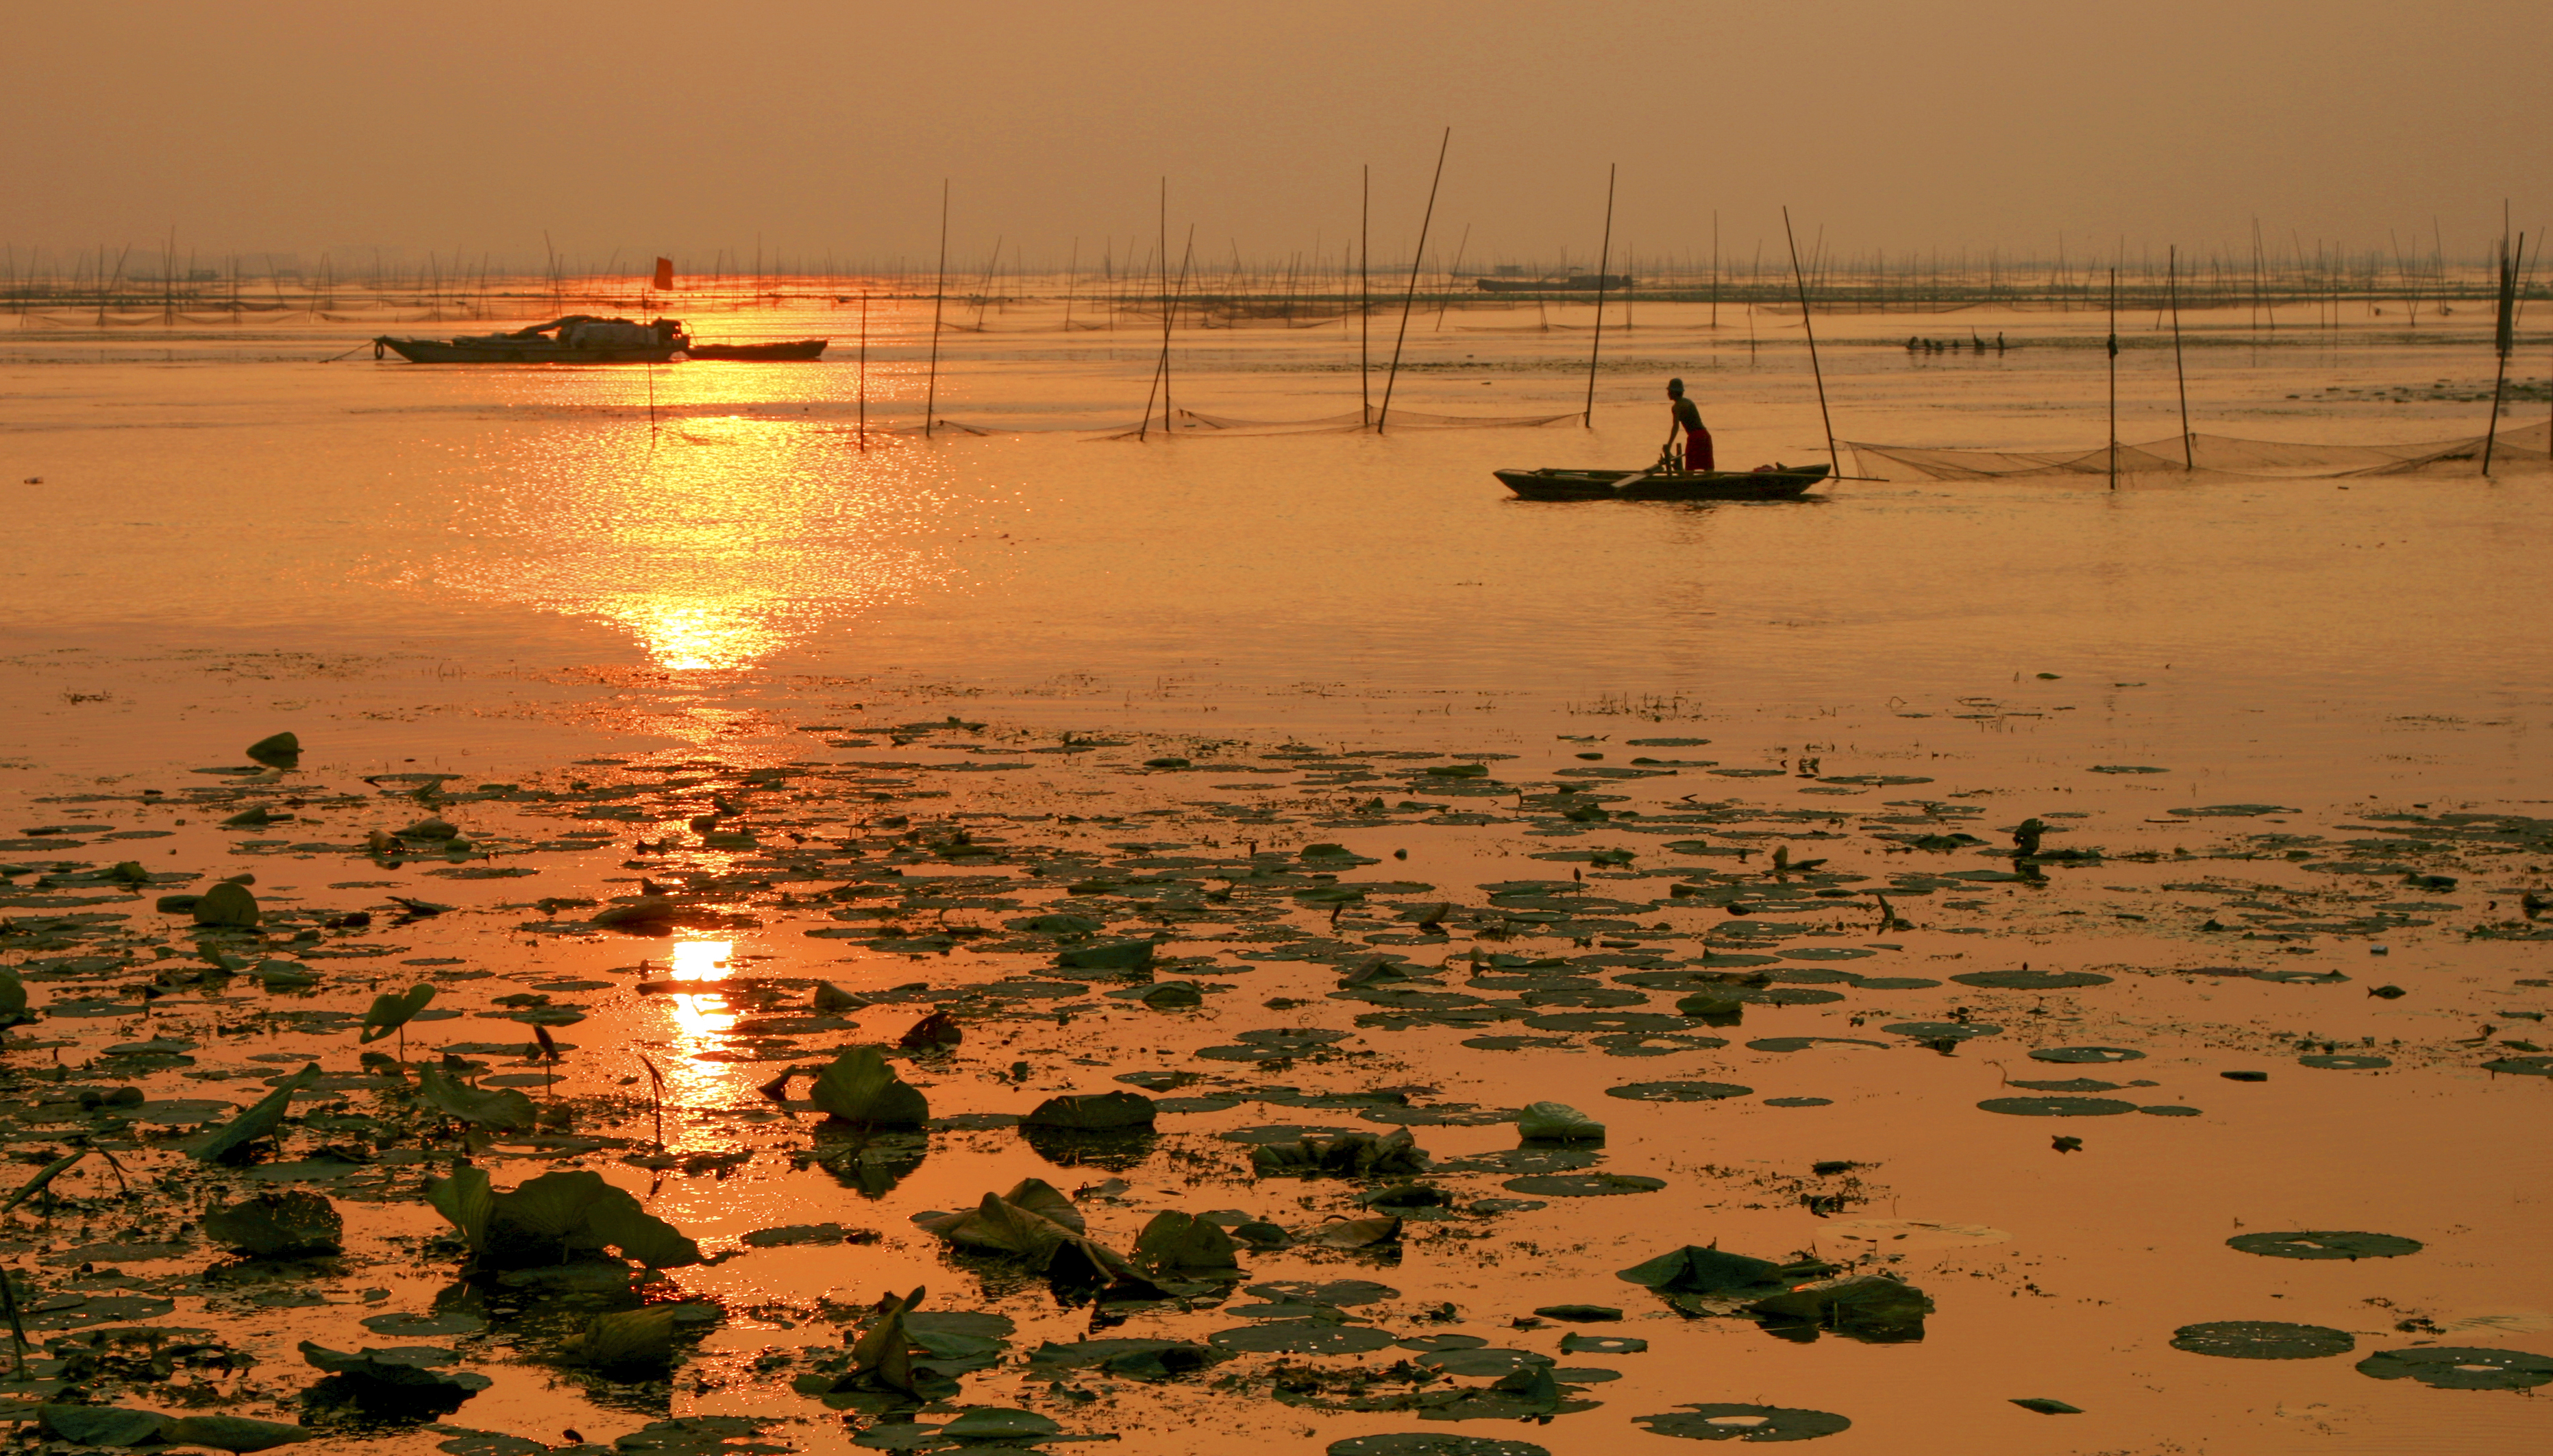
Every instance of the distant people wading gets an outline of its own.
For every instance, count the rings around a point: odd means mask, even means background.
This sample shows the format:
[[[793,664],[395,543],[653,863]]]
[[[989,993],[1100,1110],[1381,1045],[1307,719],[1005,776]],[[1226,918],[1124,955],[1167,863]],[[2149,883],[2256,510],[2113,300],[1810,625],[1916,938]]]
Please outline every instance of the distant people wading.
[[[1683,381],[1671,378],[1667,386],[1667,393],[1671,401],[1671,429],[1664,451],[1673,451],[1679,430],[1685,437],[1685,468],[1695,473],[1715,470],[1713,438],[1704,423],[1695,404],[1685,396]]]

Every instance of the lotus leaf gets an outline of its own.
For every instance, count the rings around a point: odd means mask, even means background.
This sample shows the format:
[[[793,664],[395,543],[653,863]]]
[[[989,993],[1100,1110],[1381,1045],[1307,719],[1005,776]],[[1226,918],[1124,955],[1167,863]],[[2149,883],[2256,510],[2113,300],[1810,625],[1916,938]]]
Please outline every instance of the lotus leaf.
[[[875,1046],[859,1046],[844,1052],[816,1076],[810,1095],[815,1105],[844,1122],[881,1127],[919,1126],[930,1118],[928,1102],[923,1093],[902,1080]]]
[[[377,997],[364,1018],[358,1044],[368,1044],[397,1032],[436,996],[436,988],[431,984],[419,983],[403,994],[383,994]]]
[[[275,1133],[281,1126],[292,1094],[310,1085],[320,1076],[317,1063],[310,1063],[278,1084],[273,1091],[229,1122],[206,1131],[186,1146],[188,1156],[206,1163],[234,1163],[242,1161],[243,1151],[256,1142]]]
[[[1113,1130],[1152,1127],[1156,1116],[1153,1100],[1134,1092],[1114,1091],[1105,1093],[1056,1096],[1047,1099],[1023,1119],[1024,1126],[1078,1130]]]
[[[2253,1233],[2234,1236],[2226,1241],[2231,1248],[2251,1254],[2304,1260],[2390,1258],[2421,1252],[2422,1242],[2397,1236],[2354,1231],[2301,1231],[2275,1233]]]
[[[162,1440],[171,1418],[161,1413],[117,1407],[46,1402],[35,1409],[43,1428],[56,1437],[81,1445],[123,1447]]]
[[[191,909],[193,923],[201,926],[223,928],[252,928],[260,924],[260,909],[254,894],[245,886],[227,881],[212,885]]]
[[[1221,1226],[1204,1218],[1172,1209],[1158,1213],[1139,1234],[1132,1255],[1138,1264],[1158,1272],[1205,1274],[1238,1272],[1237,1246]]]
[[[1633,1417],[1633,1421],[1655,1434],[1692,1439],[1763,1442],[1809,1439],[1834,1434],[1848,1428],[1852,1422],[1841,1414],[1798,1408],[1734,1403],[1691,1403],[1671,1412]]]
[[[529,1128],[537,1121],[537,1110],[528,1095],[514,1088],[477,1088],[460,1081],[431,1064],[417,1067],[417,1098],[427,1106],[462,1121],[500,1131]]]
[[[2372,1378],[2390,1380],[2408,1378],[2439,1390],[2522,1390],[2553,1383],[2553,1358],[2531,1352],[2488,1348],[2423,1346],[2376,1353],[2358,1363],[2356,1369]]]
[[[2321,1358],[2344,1353],[2354,1348],[2355,1338],[2342,1330],[2306,1324],[2265,1321],[2225,1321],[2179,1327],[2169,1343],[2174,1349],[2217,1357],[2245,1359],[2288,1359]]]
[[[333,1252],[340,1247],[344,1219],[325,1196],[306,1190],[260,1194],[205,1214],[200,1222],[205,1234],[225,1246],[260,1259],[306,1253]]]
[[[166,1437],[171,1443],[201,1446],[237,1453],[256,1452],[312,1438],[312,1433],[299,1425],[218,1414],[181,1417],[168,1423]]]

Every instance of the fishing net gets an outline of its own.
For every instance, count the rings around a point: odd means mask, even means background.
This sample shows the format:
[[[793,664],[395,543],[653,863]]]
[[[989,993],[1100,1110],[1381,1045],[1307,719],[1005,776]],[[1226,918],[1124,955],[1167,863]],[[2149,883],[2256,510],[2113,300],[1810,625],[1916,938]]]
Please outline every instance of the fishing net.
[[[1379,405],[1358,410],[1298,420],[1264,420],[1203,413],[1182,408],[1172,410],[1169,422],[1152,422],[1150,431],[1195,435],[1216,434],[1239,435],[1301,434],[1362,431],[1381,423],[1387,428],[1434,429],[1538,427],[1583,417],[1576,411],[1554,414],[1484,416],[1440,414],[1394,407],[1386,419]],[[1134,438],[1142,431],[1140,426],[1122,426],[1104,431],[1102,438]]]
[[[2480,434],[2446,440],[2386,445],[2302,444],[2198,433],[2173,437],[2116,447],[2116,471],[2122,476],[2167,476],[2190,480],[2323,479],[2389,476],[2479,476],[2488,446],[2493,472],[2541,470],[2553,465],[2553,422],[2503,428],[2494,441]],[[2109,477],[2113,451],[2107,447],[2040,452],[1965,450],[1846,442],[1873,475],[1873,460],[1904,466],[1936,481],[2073,476]]]

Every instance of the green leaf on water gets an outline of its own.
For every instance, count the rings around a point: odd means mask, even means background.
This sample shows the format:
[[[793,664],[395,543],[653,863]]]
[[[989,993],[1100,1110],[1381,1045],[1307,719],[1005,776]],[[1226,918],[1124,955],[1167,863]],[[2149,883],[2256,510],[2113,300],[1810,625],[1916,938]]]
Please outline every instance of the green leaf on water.
[[[308,1086],[320,1075],[316,1063],[309,1063],[230,1122],[207,1131],[185,1147],[190,1158],[209,1163],[235,1162],[246,1147],[275,1133],[281,1125],[293,1093]]]
[[[496,1130],[528,1128],[535,1124],[538,1112],[528,1096],[514,1088],[478,1089],[466,1085],[432,1065],[418,1067],[417,1100],[449,1116]]]
[[[428,1202],[460,1232],[471,1249],[476,1252],[486,1248],[495,1206],[491,1181],[485,1170],[463,1163],[456,1168],[451,1177],[428,1182],[427,1193]]]
[[[2226,1321],[2179,1327],[2169,1343],[2175,1349],[2214,1357],[2261,1360],[2322,1358],[2347,1352],[2355,1347],[2354,1337],[2341,1330],[2315,1325],[2268,1321]]]
[[[2229,1247],[2255,1255],[2306,1260],[2323,1260],[2396,1257],[2420,1252],[2424,1246],[2420,1241],[2397,1236],[2352,1231],[2250,1232],[2227,1239]]]
[[[2408,1378],[2430,1387],[2445,1390],[2522,1390],[2553,1383],[2553,1358],[2531,1352],[2488,1348],[2423,1346],[2380,1352],[2357,1363],[2357,1370],[2370,1377],[2387,1380]]]
[[[902,1080],[875,1046],[859,1046],[844,1052],[817,1075],[809,1095],[817,1107],[844,1121],[871,1126],[918,1126],[930,1118],[928,1102],[923,1093]]]
[[[368,1044],[390,1035],[400,1029],[436,996],[436,986],[420,982],[403,994],[380,994],[364,1017],[358,1044]]]

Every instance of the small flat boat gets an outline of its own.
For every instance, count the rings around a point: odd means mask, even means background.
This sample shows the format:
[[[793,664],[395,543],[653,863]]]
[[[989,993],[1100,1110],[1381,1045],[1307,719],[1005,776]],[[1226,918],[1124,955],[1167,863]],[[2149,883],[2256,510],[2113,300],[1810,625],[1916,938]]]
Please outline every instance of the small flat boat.
[[[1748,501],[1797,499],[1830,475],[1829,466],[1788,467],[1778,464],[1752,471],[1667,472],[1603,469],[1571,469],[1501,470],[1494,473],[1519,499],[1542,501],[1618,500],[1649,501]]]
[[[694,343],[685,348],[688,358],[696,360],[757,361],[762,362],[809,361],[818,360],[830,342],[828,338],[744,344],[716,344]]]
[[[436,340],[383,336],[374,340],[377,359],[391,351],[411,362],[425,364],[462,363],[666,363],[689,343],[680,321],[661,318],[642,324],[626,319],[572,315],[506,333]]]

